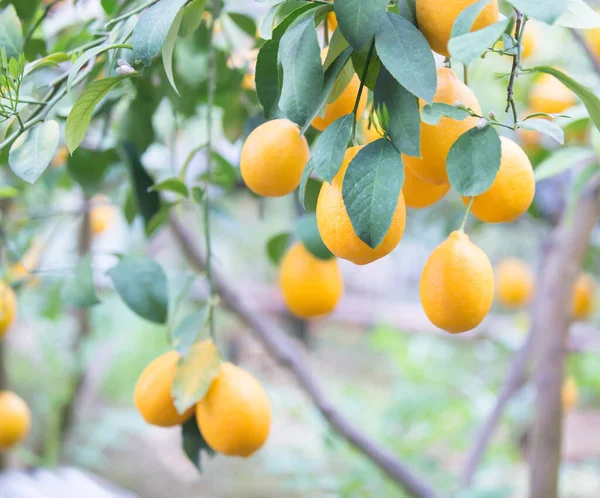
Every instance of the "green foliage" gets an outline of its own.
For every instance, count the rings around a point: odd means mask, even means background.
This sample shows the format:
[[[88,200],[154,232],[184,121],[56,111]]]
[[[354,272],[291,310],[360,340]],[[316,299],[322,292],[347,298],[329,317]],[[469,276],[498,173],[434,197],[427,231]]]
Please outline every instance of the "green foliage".
[[[13,172],[20,178],[28,183],[33,184],[41,175],[50,163],[58,146],[59,138],[59,126],[57,122],[52,119],[43,123],[38,124],[21,134],[12,145],[9,154],[9,164]]]
[[[349,114],[339,118],[330,125],[318,138],[314,147],[311,161],[317,175],[326,182],[331,183],[338,171],[343,161],[347,146],[353,130],[354,114]]]
[[[564,132],[562,128],[554,122],[544,119],[529,119],[519,123],[518,127],[522,129],[531,130],[539,132],[549,136],[561,144],[564,144]]]
[[[202,21],[202,17],[205,8],[206,0],[194,0],[183,8],[183,16],[180,27],[179,34],[182,37],[186,37],[191,35],[199,28]]]
[[[244,14],[237,13],[233,12],[228,12],[227,15],[242,31],[252,38],[254,38],[257,30],[257,27],[254,19]]]
[[[567,0],[508,0],[511,4],[525,15],[529,17],[543,21],[549,24],[553,24],[563,14],[567,7]]]
[[[360,0],[339,0],[334,3],[334,8],[335,12],[341,32],[355,50],[360,51],[368,44],[382,24],[389,2],[386,0],[374,0],[367,2]]]
[[[423,122],[432,125],[437,125],[442,117],[449,117],[454,120],[463,120],[470,115],[466,110],[455,107],[455,106],[443,103],[426,104],[421,111],[421,118]]]
[[[6,56],[9,58],[17,58],[23,50],[23,31],[20,19],[14,6],[11,3],[5,10],[0,13],[0,47],[6,51]]]
[[[65,305],[77,308],[87,308],[100,303],[96,291],[93,280],[91,261],[89,254],[80,260],[75,270],[75,275],[71,278],[66,280],[62,288],[62,300]]]
[[[202,471],[202,456],[204,452],[210,457],[215,456],[215,451],[211,449],[200,432],[198,426],[195,415],[182,426],[182,431],[183,449],[189,459],[199,471]]]
[[[166,276],[161,266],[153,260],[146,257],[125,256],[120,259],[118,264],[107,272],[112,280],[119,295],[131,310],[143,318],[157,324],[166,324],[168,313],[168,292]]]
[[[185,197],[189,197],[189,191],[187,187],[183,181],[178,178],[170,178],[153,185],[150,189],[150,191],[165,191],[172,192]]]
[[[115,148],[102,151],[82,148],[80,146],[68,159],[67,164],[68,170],[73,179],[82,187],[87,197],[91,197],[101,189],[107,170],[120,160]]]
[[[291,234],[288,232],[284,232],[279,234],[275,235],[268,240],[266,248],[269,259],[274,265],[278,265],[290,244],[291,240]]]
[[[191,313],[182,320],[173,331],[171,338],[173,348],[183,356],[187,355],[192,345],[204,337],[207,330],[209,310],[209,306],[200,306],[200,308]]]
[[[314,170],[314,167],[311,159],[309,159],[303,171],[300,182],[298,195],[300,203],[305,210],[306,208],[306,198],[307,186],[310,179],[310,176]]]
[[[380,245],[390,226],[397,206],[404,179],[404,170],[401,156],[390,141],[386,139],[380,139],[362,148],[350,163],[344,176],[342,192],[344,203],[354,229],[359,238],[369,246],[375,248]]]
[[[553,177],[571,168],[576,165],[590,163],[594,161],[596,156],[593,151],[583,147],[571,146],[573,147],[565,147],[557,150],[546,159],[539,164],[535,170],[535,177],[537,182]]]
[[[296,229],[296,233],[298,238],[303,244],[309,252],[319,259],[327,260],[333,258],[334,256],[327,248],[321,238],[317,225],[316,214],[314,213],[308,213],[299,218]]]
[[[304,201],[303,206],[306,212],[316,212],[317,201],[321,190],[322,184],[322,180],[313,177],[308,179],[306,183],[303,201]]]
[[[487,191],[492,184],[500,167],[501,155],[501,143],[498,133],[495,128],[489,125],[474,127],[460,136],[452,146],[448,154],[446,163],[450,184],[458,193],[464,196],[475,196]]]

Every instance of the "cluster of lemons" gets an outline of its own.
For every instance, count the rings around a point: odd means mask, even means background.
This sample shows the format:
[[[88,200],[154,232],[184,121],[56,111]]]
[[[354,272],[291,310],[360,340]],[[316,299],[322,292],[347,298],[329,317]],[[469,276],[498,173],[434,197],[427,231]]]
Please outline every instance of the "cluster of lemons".
[[[211,385],[206,394],[198,403],[183,414],[179,413],[173,402],[172,388],[181,354],[175,351],[170,351],[157,358],[148,365],[138,379],[134,394],[135,406],[146,422],[159,427],[171,427],[183,424],[195,415],[198,428],[211,449],[219,453],[230,456],[248,457],[262,447],[268,436],[271,424],[271,407],[269,399],[264,389],[257,379],[244,370],[228,362],[222,363],[218,375]]]
[[[15,446],[24,440],[29,433],[31,421],[31,416],[29,408],[25,401],[12,391],[0,391],[0,450],[7,450]],[[0,280],[0,341],[5,335],[16,318],[17,310],[17,300],[13,290],[6,282]]]

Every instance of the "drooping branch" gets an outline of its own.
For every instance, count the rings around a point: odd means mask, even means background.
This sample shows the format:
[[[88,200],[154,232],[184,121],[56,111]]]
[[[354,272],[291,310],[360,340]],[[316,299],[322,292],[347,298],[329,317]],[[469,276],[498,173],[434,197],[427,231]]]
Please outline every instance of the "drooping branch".
[[[317,408],[333,428],[358,450],[364,454],[395,482],[406,490],[411,496],[419,498],[434,498],[438,496],[428,483],[412,471],[391,452],[373,441],[339,412],[310,371],[301,353],[291,340],[272,322],[266,317],[253,311],[235,289],[219,271],[213,267],[212,272],[215,289],[223,304],[233,312],[261,341],[273,357],[292,372],[302,387],[310,397]],[[192,236],[179,221],[171,217],[169,224],[173,234],[191,266],[204,272],[206,261],[204,253],[197,245]]]
[[[564,361],[567,349],[567,335],[571,319],[571,303],[573,286],[581,267],[588,246],[590,235],[600,216],[600,176],[595,176],[587,186],[580,198],[571,221],[564,218],[552,234],[544,271],[541,275],[533,312],[533,321],[540,332],[534,335],[533,350],[536,367],[534,373],[537,393],[536,404],[536,415],[533,427],[531,448],[529,452],[530,468],[530,498],[558,498],[558,475],[561,457],[562,427],[562,405],[561,394],[564,372]]]

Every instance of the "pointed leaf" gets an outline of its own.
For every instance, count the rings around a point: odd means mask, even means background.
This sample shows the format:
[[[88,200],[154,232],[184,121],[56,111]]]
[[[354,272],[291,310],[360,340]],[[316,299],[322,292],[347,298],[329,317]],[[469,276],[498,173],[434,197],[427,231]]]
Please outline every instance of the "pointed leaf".
[[[205,453],[210,457],[214,456],[216,453],[208,444],[200,432],[198,424],[195,415],[182,425],[182,443],[185,454],[194,465],[201,473],[202,469],[202,454]]]
[[[259,25],[259,35],[261,39],[267,40],[271,40],[273,32],[274,24],[280,8],[280,5],[273,5],[270,9],[265,16]]]
[[[185,184],[178,178],[170,178],[153,185],[149,190],[152,191],[168,191],[187,197],[189,196],[189,192]]]
[[[174,80],[173,69],[173,57],[175,45],[181,25],[185,11],[185,9],[181,9],[177,14],[169,30],[162,47],[162,61],[166,76],[171,86],[178,95],[180,95]]]
[[[482,54],[498,40],[506,30],[512,19],[508,18],[476,31],[449,39],[448,49],[452,57],[467,65]]]
[[[200,26],[202,22],[202,18],[205,8],[206,0],[194,0],[183,8],[183,17],[179,32],[180,37],[187,37],[194,33]]]
[[[69,74],[67,81],[67,87],[69,91],[71,91],[73,83],[79,72],[88,61],[94,57],[109,50],[126,48],[131,50],[131,45],[118,43],[113,44],[107,44],[92,48],[86,51],[76,59],[71,68]]]
[[[317,174],[321,178],[330,184],[338,171],[343,161],[346,149],[351,136],[354,118],[354,114],[348,114],[338,119],[328,126],[318,138],[315,144],[312,156],[312,163]]]
[[[288,232],[284,232],[270,238],[267,243],[267,254],[270,260],[274,265],[278,265],[290,244],[291,240],[291,234]]]
[[[344,36],[355,50],[362,50],[373,37],[381,24],[389,3],[388,0],[337,0],[334,3],[334,8],[339,27]]]
[[[28,183],[33,184],[40,176],[52,161],[58,146],[60,133],[58,123],[52,119],[34,126],[20,135],[11,146],[9,153],[9,164],[13,172],[20,178]]]
[[[232,12],[227,12],[228,17],[244,32],[251,37],[255,38],[257,30],[256,24],[253,18],[248,16],[244,14]]]
[[[564,144],[564,132],[562,128],[554,122],[544,119],[531,119],[519,123],[519,128],[529,130],[537,131],[545,134],[549,136],[561,144]]]
[[[172,347],[182,355],[187,355],[192,345],[198,341],[206,330],[206,326],[208,322],[208,315],[209,311],[207,306],[201,306],[200,308],[183,319],[174,330],[172,336]]]
[[[478,0],[462,10],[455,20],[452,27],[451,36],[453,38],[463,35],[468,34],[472,28],[479,15],[492,0]]]

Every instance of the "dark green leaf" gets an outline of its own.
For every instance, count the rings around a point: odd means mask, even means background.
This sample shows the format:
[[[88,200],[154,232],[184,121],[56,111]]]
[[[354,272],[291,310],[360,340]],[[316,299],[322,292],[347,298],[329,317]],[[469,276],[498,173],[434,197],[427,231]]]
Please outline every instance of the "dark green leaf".
[[[397,206],[404,179],[404,169],[401,156],[389,140],[385,139],[380,139],[363,147],[351,162],[344,176],[342,188],[342,193],[345,206],[355,232],[361,240],[371,247],[376,248],[382,241],[389,229]]]
[[[182,425],[182,443],[185,454],[198,470],[202,471],[201,461],[203,452],[211,457],[215,455],[215,451],[209,446],[200,432],[198,426],[195,415]]]
[[[561,144],[564,144],[564,132],[562,128],[554,122],[544,119],[531,119],[519,123],[519,128],[529,130],[537,131],[545,134],[549,136]]]
[[[8,59],[13,58],[17,58],[23,49],[23,35],[21,22],[13,5],[10,5],[0,13],[0,47],[4,47],[6,51],[6,55]]]
[[[451,185],[461,196],[476,196],[488,190],[495,178],[501,163],[501,144],[499,136],[494,126],[487,125],[481,129],[475,127],[462,134],[452,146],[448,154],[446,163],[449,181]]]
[[[398,5],[398,14],[399,14],[416,26],[417,25],[416,14],[416,0],[399,0]]]
[[[180,8],[186,3],[186,0],[161,0],[143,11],[133,32],[132,37],[132,42],[135,61],[147,66],[151,64],[153,58],[159,54],[162,48],[163,44]]]
[[[150,189],[152,191],[170,191],[188,198],[189,192],[185,184],[178,178],[170,178],[153,185]]]
[[[137,213],[137,209],[136,202],[133,191],[129,190],[125,199],[125,202],[123,207],[123,211],[126,221],[131,225],[135,219]]]
[[[309,159],[303,171],[299,187],[299,201],[302,207],[306,209],[306,194],[307,186],[310,176],[314,169],[311,158]]]
[[[74,277],[65,281],[62,287],[62,300],[67,305],[76,308],[87,308],[100,303],[96,291],[93,280],[90,256],[86,255],[79,262],[76,268]]]
[[[365,86],[371,90],[375,89],[377,79],[382,66],[381,60],[377,54],[377,50],[374,49],[365,78]],[[351,54],[352,64],[357,75],[362,78],[368,55],[368,49],[360,52],[355,51]]]
[[[110,15],[114,13],[118,5],[118,0],[101,0],[101,4],[106,14]]]
[[[54,156],[58,145],[60,132],[58,123],[52,119],[34,126],[20,135],[11,146],[9,153],[9,164],[12,171],[20,178],[28,183],[33,184],[40,176],[51,162]]]
[[[306,212],[315,212],[318,199],[322,185],[322,181],[316,178],[308,178],[305,189],[304,198],[304,207]]]
[[[237,13],[228,12],[227,14],[234,23],[243,31],[251,37],[255,38],[257,30],[256,24],[253,18],[243,14]]]
[[[77,183],[81,186],[88,197],[90,197],[97,193],[102,186],[105,174],[108,168],[118,162],[119,157],[115,149],[111,149],[103,151],[90,149],[78,148],[68,159],[67,166],[69,173]]]
[[[473,60],[477,58],[495,43],[504,33],[511,22],[510,17],[482,29],[452,38],[448,41],[448,49],[452,57],[460,61],[464,64],[468,64]]]
[[[168,312],[168,290],[166,276],[161,266],[153,260],[146,257],[124,256],[116,266],[107,272],[112,280],[119,295],[131,310],[140,316],[154,323],[161,324],[166,323]]]
[[[299,239],[304,245],[309,252],[319,259],[327,260],[333,258],[334,256],[327,248],[321,238],[318,228],[315,213],[308,213],[299,218],[297,225],[297,235]]]
[[[279,60],[283,69],[283,83],[278,106],[287,118],[299,124],[305,123],[317,101],[324,82],[324,75],[320,57],[320,51],[314,19],[310,16],[289,29],[281,39],[279,50]]]
[[[455,106],[443,103],[426,104],[421,111],[421,118],[423,122],[432,125],[437,125],[442,117],[448,117],[454,120],[460,121],[470,116],[468,112]]]
[[[531,18],[540,20],[549,24],[553,24],[565,11],[567,7],[567,0],[508,0],[511,4],[525,15]]]
[[[266,246],[267,252],[269,259],[274,265],[278,265],[284,254],[290,244],[291,240],[291,235],[288,231],[274,236],[269,239]]]
[[[200,339],[205,331],[208,320],[208,306],[202,305],[199,309],[193,312],[182,320],[174,330],[172,336],[172,345],[174,349],[184,356],[188,353],[190,347]]]
[[[352,132],[354,117],[352,113],[339,118],[326,128],[318,138],[313,149],[312,162],[316,174],[326,182],[331,183],[338,171],[343,161],[344,157]]]
[[[389,4],[388,0],[336,0],[334,6],[336,17],[338,21],[339,28],[344,36],[355,50],[360,50],[364,48],[373,37],[380,27],[383,18]]]
[[[411,93],[429,102],[433,100],[437,84],[435,61],[430,48],[425,38],[416,27],[400,15],[387,12],[376,35],[376,44],[377,52],[383,64],[397,81]]]
[[[384,110],[387,117],[387,122],[381,123],[395,147],[400,151],[410,156],[420,157],[420,117],[417,99],[396,81],[384,67],[380,73],[375,90],[374,99],[376,108],[380,113]]]

